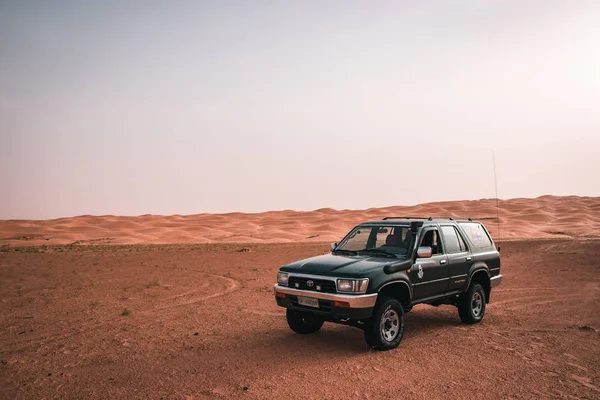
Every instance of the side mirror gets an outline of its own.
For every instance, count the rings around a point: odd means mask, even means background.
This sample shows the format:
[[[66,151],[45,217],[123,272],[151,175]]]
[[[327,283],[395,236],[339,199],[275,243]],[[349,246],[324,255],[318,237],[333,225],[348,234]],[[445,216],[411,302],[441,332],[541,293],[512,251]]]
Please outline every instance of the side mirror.
[[[420,258],[430,258],[432,255],[432,248],[428,246],[419,246],[417,252],[417,256]]]
[[[336,248],[338,244],[336,242],[332,242],[330,246],[331,247],[331,251],[334,251]]]

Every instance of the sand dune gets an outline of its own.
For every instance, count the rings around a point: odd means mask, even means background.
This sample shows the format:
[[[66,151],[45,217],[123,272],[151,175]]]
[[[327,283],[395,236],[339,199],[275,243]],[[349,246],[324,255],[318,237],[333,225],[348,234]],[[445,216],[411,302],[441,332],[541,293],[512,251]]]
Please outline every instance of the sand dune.
[[[300,212],[287,210],[252,214],[238,213],[161,216],[145,215],[134,217],[89,215],[51,220],[0,220],[0,245],[9,246],[67,244],[153,244],[231,242],[243,243],[254,242],[312,242],[337,241],[358,223],[393,215],[429,216],[448,215],[468,216],[475,218],[495,218],[482,220],[495,239],[544,238],[583,238],[600,237],[600,197],[571,197],[543,196],[533,199],[522,198],[499,201],[500,233],[496,219],[496,201],[492,199],[427,203],[415,206],[396,206],[363,210],[337,210],[326,208],[308,212]]]

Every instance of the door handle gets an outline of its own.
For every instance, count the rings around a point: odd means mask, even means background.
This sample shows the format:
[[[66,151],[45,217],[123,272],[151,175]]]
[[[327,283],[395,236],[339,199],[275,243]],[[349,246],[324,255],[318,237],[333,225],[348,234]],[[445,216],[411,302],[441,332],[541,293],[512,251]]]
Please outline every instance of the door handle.
[[[446,260],[442,260],[441,259],[440,264],[445,264],[448,262]]]
[[[467,256],[469,257],[466,257],[466,261],[472,261],[472,257],[471,256]]]

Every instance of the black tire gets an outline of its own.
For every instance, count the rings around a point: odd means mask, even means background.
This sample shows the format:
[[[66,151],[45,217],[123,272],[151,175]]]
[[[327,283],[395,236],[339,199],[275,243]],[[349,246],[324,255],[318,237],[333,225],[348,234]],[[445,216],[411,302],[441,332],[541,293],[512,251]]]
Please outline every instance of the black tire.
[[[286,316],[289,327],[295,332],[301,334],[307,334],[314,333],[320,330],[324,322],[322,319],[312,313],[308,312],[304,312],[295,310],[287,309]]]
[[[482,286],[478,283],[474,282],[465,293],[463,293],[459,296],[458,303],[458,310],[460,318],[462,321],[468,324],[474,324],[479,322],[482,320],[485,313],[486,301],[485,292]]]
[[[379,300],[372,317],[365,322],[364,331],[364,336],[369,347],[379,350],[384,351],[390,350],[398,347],[403,337],[404,329],[404,312],[402,304],[396,299],[388,297],[384,297]]]

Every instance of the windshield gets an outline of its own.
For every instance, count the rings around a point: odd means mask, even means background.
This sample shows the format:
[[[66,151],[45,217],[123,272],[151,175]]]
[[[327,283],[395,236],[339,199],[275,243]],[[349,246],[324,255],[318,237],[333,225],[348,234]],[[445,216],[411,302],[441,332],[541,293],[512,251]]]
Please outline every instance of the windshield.
[[[353,229],[347,237],[336,247],[334,252],[352,252],[357,254],[370,252],[374,253],[389,254],[397,256],[404,256],[413,248],[414,238],[410,230],[410,226],[360,226]]]

